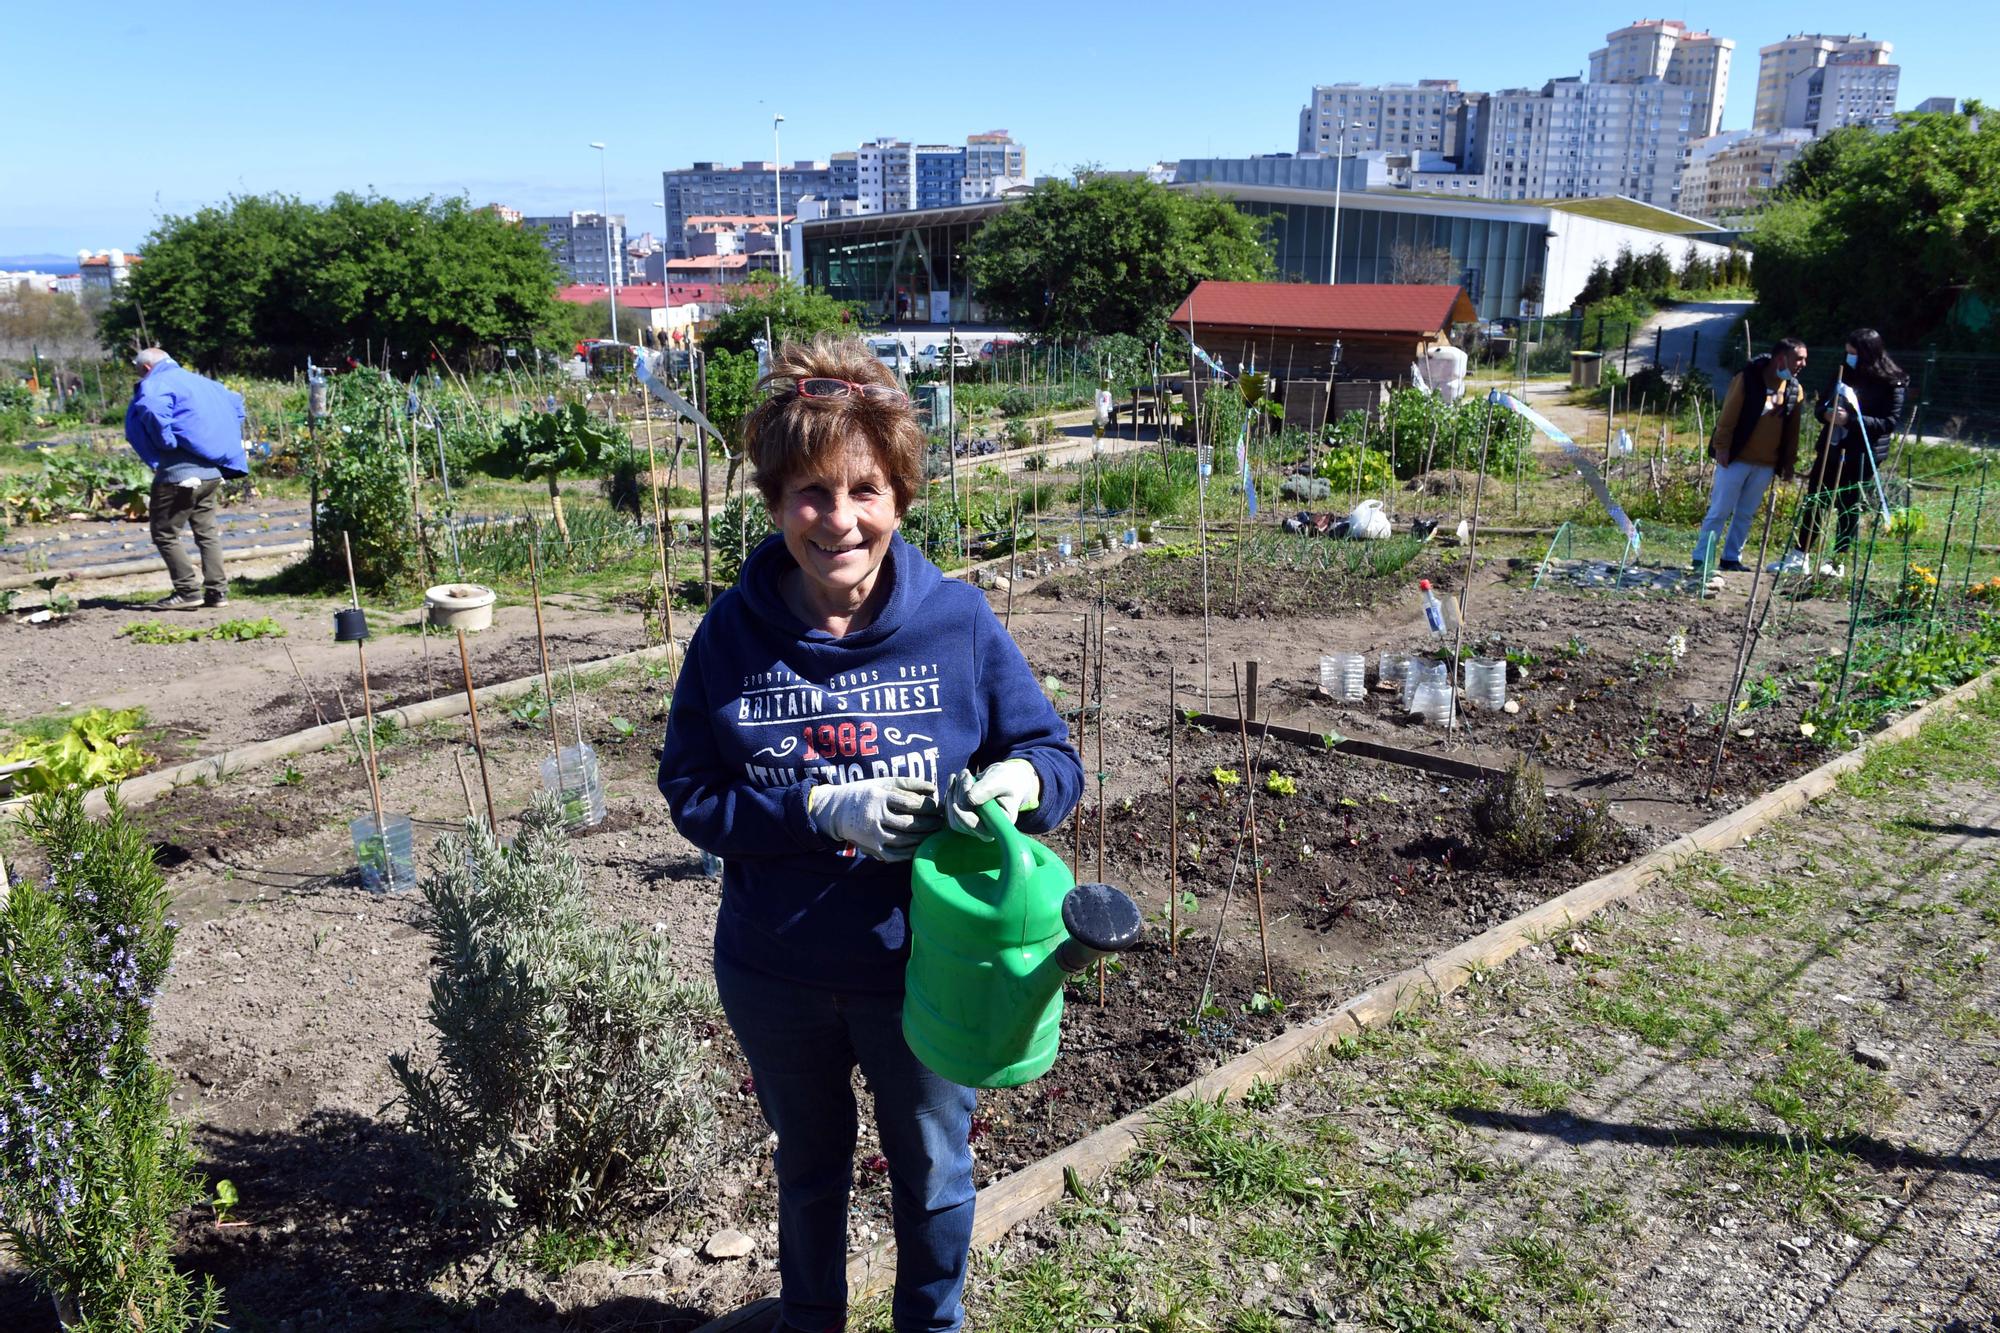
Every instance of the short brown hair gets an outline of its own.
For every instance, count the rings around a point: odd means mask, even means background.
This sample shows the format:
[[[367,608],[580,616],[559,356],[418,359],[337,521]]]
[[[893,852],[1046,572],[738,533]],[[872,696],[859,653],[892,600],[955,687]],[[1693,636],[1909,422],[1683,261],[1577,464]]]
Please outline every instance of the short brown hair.
[[[799,380],[820,377],[895,387],[894,378],[861,340],[820,335],[811,344],[781,343],[761,384],[771,395],[751,413],[744,427],[745,446],[754,470],[754,480],[769,509],[776,512],[787,483],[795,476],[816,468],[858,436],[867,443],[889,478],[899,514],[905,513],[923,482],[927,439],[909,403],[888,403],[855,394],[834,398],[805,398],[792,387]]]

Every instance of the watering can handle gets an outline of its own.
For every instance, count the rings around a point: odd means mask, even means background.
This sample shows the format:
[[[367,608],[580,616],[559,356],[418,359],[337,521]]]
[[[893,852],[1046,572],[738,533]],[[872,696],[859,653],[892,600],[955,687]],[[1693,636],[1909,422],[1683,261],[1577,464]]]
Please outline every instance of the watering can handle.
[[[1003,812],[997,799],[991,799],[980,804],[977,809],[985,826],[993,832],[1003,851],[1001,886],[1003,896],[1014,889],[1017,884],[1025,885],[1035,872],[1035,861],[1030,842]]]

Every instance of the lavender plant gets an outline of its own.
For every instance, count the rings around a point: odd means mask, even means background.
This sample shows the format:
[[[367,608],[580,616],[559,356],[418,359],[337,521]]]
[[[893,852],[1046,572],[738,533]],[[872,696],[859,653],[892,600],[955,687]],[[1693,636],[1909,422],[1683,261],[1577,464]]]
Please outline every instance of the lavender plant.
[[[524,815],[512,849],[501,846],[484,826],[469,820],[465,834],[439,839],[423,884],[434,963],[430,1010],[439,1048],[435,1064],[421,1068],[408,1053],[390,1057],[410,1127],[450,1170],[443,1203],[468,1205],[517,1223],[566,1225],[597,1219],[664,1181],[669,1162],[697,1158],[713,1116],[707,1075],[699,1064],[700,1034],[715,1018],[715,1001],[706,989],[680,981],[670,966],[665,939],[634,927],[593,924],[581,868],[568,848],[562,807],[546,793]]]
[[[26,822],[30,837],[49,867],[43,878],[17,881],[0,905],[0,1233],[34,1282],[52,1297],[69,1327],[90,1330],[145,1328],[155,1333],[214,1327],[221,1306],[211,1280],[197,1286],[171,1262],[175,1216],[205,1198],[185,1129],[169,1112],[170,1077],[150,1055],[153,1007],[167,971],[176,930],[166,918],[167,893],[147,842],[114,805],[103,822],[84,814],[81,791],[73,787],[37,797]]]

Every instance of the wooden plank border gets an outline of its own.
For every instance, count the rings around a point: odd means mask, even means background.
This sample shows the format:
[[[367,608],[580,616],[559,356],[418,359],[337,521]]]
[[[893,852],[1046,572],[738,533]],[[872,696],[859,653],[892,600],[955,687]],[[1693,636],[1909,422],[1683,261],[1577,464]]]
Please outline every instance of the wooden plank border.
[[[1332,1010],[1241,1055],[1200,1078],[1043,1159],[990,1184],[978,1193],[972,1247],[988,1248],[1062,1196],[1068,1170],[1088,1184],[1104,1175],[1134,1150],[1147,1123],[1160,1110],[1177,1099],[1240,1097],[1256,1079],[1280,1076],[1344,1037],[1379,1027],[1400,1012],[1460,988],[1474,975],[1492,970],[1531,943],[1579,923],[1608,906],[1624,900],[1692,858],[1732,847],[1831,790],[1843,775],[1859,767],[1872,750],[1913,735],[1928,722],[1953,711],[2000,680],[2000,669],[1991,669],[1867,738],[1862,745],[1624,866],[1551,899],[1428,960],[1388,978]],[[894,1241],[886,1239],[849,1259],[850,1299],[886,1291],[894,1274]]]

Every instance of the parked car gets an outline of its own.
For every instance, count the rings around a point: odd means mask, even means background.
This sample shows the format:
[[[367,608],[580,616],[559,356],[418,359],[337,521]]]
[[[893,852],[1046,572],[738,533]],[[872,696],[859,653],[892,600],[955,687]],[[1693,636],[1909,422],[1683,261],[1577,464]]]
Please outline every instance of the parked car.
[[[978,358],[974,351],[962,341],[947,339],[919,350],[916,356],[917,364],[921,369],[934,370],[950,367],[967,368],[975,364]]]
[[[878,335],[866,338],[866,345],[879,361],[893,373],[905,374],[919,363],[908,347],[901,339],[892,336]]]

